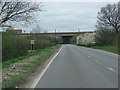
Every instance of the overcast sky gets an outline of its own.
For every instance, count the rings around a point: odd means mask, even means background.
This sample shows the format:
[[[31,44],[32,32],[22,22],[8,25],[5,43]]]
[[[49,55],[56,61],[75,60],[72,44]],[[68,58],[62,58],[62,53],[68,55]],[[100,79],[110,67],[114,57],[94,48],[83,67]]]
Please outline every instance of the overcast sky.
[[[35,14],[35,15],[37,19],[36,19],[39,25],[44,28],[49,32],[54,32],[56,28],[57,30],[57,32],[73,32],[78,31],[78,28],[80,28],[80,31],[94,31],[95,29],[95,27],[97,19],[97,14],[101,7],[105,6],[109,3],[111,2],[44,2],[43,5],[44,3],[43,9],[42,7],[43,11]],[[24,31],[25,29],[28,33],[33,27],[34,29],[34,25],[35,24],[31,25],[32,26],[28,28],[24,27]],[[21,28],[20,26],[16,25],[15,27],[17,28]]]

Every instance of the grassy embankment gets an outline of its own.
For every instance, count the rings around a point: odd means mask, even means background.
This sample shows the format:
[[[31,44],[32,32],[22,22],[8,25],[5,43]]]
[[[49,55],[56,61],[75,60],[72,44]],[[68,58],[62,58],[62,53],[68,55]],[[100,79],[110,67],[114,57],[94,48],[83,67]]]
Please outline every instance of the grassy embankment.
[[[55,51],[57,49],[61,46],[59,45],[55,45],[57,46],[51,46],[47,48],[43,49],[36,50],[31,52],[26,56],[19,57],[15,59],[7,61],[2,63],[3,75],[3,80],[2,85],[3,83],[3,88],[13,88],[23,82],[24,82],[25,78],[32,72],[34,71],[37,66],[41,64],[41,63],[52,55]],[[4,69],[5,71],[8,70],[12,69],[13,65],[15,65],[16,63],[16,65],[15,69],[11,72],[8,72],[4,74]],[[34,57],[32,56],[40,56],[38,57],[34,60],[29,60],[30,57]]]
[[[120,54],[120,48],[116,48],[111,46],[91,46],[93,47],[89,47],[91,48],[103,50],[115,53],[119,54],[118,53]]]

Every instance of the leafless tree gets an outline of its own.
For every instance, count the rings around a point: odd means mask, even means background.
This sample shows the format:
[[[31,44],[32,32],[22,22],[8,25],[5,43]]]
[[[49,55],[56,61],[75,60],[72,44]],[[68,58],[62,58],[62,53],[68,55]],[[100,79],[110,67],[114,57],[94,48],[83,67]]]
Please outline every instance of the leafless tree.
[[[38,2],[1,2],[0,0],[0,26],[1,26],[7,22],[8,21],[26,21],[31,20],[29,19],[33,16],[32,15],[31,13],[39,11],[43,11],[41,9],[42,5],[41,2],[37,3]]]
[[[102,7],[100,11],[99,13],[98,11],[98,15],[97,18],[98,18],[96,27],[97,27],[98,30],[108,30],[115,31],[117,34],[120,30],[120,2],[116,3],[118,4],[109,4],[105,7]]]

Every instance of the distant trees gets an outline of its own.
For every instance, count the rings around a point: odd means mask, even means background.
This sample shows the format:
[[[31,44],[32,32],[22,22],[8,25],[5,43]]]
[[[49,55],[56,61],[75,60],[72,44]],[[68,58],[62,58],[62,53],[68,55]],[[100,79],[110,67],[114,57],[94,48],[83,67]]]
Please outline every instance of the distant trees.
[[[96,28],[97,29],[96,32],[96,36],[95,41],[96,41],[98,45],[113,45],[114,43],[114,46],[118,47],[118,40],[117,42],[118,35],[120,32],[120,2],[119,2],[115,4],[109,4],[104,7],[102,7],[100,11],[98,13],[97,19],[98,17]]]
[[[8,21],[29,21],[27,20],[31,19],[32,15],[31,14],[32,12],[41,11],[41,5],[42,7],[41,3],[37,3],[27,2],[7,2],[3,1],[5,2],[0,1],[0,26],[2,26]]]

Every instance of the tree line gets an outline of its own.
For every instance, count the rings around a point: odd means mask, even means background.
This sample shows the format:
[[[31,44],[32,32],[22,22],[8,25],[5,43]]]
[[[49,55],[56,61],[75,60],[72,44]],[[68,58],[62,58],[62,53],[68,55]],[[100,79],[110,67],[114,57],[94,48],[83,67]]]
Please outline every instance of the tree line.
[[[2,60],[5,61],[16,58],[17,57],[23,56],[27,55],[29,50],[31,50],[31,46],[30,42],[31,40],[35,40],[35,50],[37,49],[41,49],[54,45],[59,43],[59,40],[57,38],[51,37],[40,35],[36,35],[33,33],[30,34],[30,36],[26,36],[19,34],[18,34],[15,32],[3,32],[2,35],[3,33],[2,38]]]

